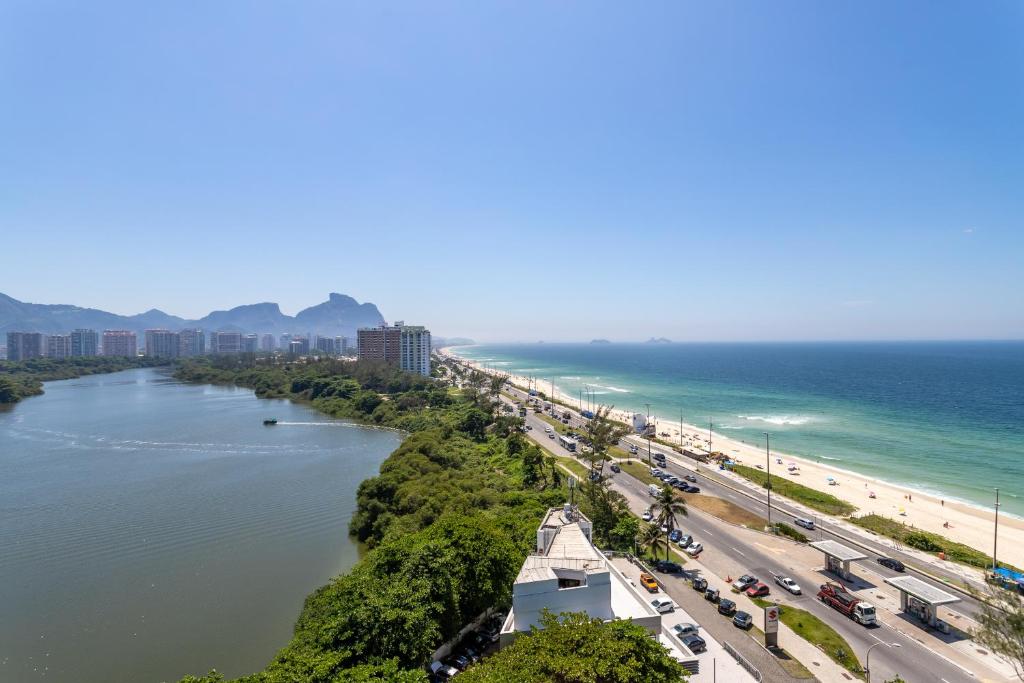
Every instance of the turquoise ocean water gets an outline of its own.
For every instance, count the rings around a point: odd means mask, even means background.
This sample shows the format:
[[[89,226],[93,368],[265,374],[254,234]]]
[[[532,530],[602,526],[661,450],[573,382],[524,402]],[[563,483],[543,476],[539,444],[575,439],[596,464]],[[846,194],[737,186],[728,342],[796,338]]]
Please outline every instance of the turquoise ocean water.
[[[998,485],[1004,511],[1024,516],[1024,342],[908,342],[898,343],[658,344],[558,344],[484,345],[457,347],[458,355],[510,373],[537,377],[544,391],[551,381],[566,394],[622,409],[645,412],[644,403],[652,403],[651,412],[661,418],[703,425],[713,419],[715,431],[749,443],[764,444],[763,431],[771,434],[772,450],[819,459],[824,463],[947,497],[991,508]]]

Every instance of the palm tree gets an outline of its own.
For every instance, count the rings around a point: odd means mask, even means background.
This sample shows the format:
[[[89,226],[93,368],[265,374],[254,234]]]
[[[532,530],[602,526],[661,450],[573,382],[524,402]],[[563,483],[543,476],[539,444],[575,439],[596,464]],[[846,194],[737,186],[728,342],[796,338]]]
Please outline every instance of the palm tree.
[[[669,546],[667,540],[660,530],[658,524],[650,523],[641,528],[640,532],[636,540],[639,546],[645,550],[649,549],[656,560],[659,548],[664,547],[667,555]]]
[[[674,490],[666,484],[660,490],[651,508],[652,513],[655,517],[655,524],[658,529],[665,528],[666,560],[668,560],[668,537],[677,525],[677,516],[687,516],[688,512],[685,502],[677,496]]]
[[[601,406],[587,425],[588,437],[590,441],[590,450],[583,456],[590,461],[591,468],[602,472],[605,461],[609,459],[607,450],[629,431],[625,426],[608,418],[613,406]]]

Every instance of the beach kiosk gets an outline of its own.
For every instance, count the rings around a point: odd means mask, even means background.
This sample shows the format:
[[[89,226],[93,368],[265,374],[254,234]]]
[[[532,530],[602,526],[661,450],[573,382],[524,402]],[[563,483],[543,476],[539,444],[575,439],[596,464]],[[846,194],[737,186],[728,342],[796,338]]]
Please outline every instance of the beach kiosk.
[[[900,606],[901,610],[916,617],[921,621],[948,634],[949,630],[948,624],[937,617],[937,607],[960,601],[960,599],[913,576],[900,576],[884,578],[884,582],[898,589],[900,596]]]
[[[823,540],[809,543],[809,545],[822,552],[825,557],[825,566],[826,570],[846,580],[853,580],[849,564],[853,561],[867,559],[866,555],[854,549],[831,540]]]

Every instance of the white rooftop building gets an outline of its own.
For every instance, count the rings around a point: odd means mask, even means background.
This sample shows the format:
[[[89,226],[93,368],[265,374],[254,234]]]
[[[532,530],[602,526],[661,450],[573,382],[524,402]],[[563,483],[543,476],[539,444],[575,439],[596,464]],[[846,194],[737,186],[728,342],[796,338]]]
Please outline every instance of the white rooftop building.
[[[591,542],[591,521],[567,504],[562,508],[550,509],[538,530],[536,552],[526,558],[513,586],[511,610],[503,626],[500,640],[502,648],[512,642],[518,633],[539,625],[543,609],[555,614],[563,612],[586,612],[589,616],[604,620],[629,619],[647,629],[653,638],[663,636],[662,617],[650,604],[650,596],[642,594]],[[697,667],[697,658],[680,643],[670,642],[679,658],[694,672]]]

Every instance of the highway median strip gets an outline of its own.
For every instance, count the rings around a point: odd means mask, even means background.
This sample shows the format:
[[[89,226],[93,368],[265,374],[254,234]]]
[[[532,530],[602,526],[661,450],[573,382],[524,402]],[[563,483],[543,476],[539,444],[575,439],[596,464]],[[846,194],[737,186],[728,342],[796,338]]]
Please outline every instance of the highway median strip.
[[[787,605],[778,605],[780,621],[802,638],[821,650],[824,654],[858,678],[864,679],[863,670],[852,648],[840,634],[816,616],[804,610]],[[761,607],[776,606],[774,602],[760,598],[752,598],[753,602]]]

